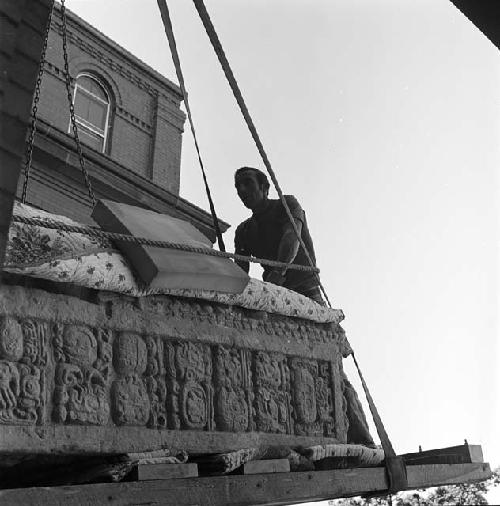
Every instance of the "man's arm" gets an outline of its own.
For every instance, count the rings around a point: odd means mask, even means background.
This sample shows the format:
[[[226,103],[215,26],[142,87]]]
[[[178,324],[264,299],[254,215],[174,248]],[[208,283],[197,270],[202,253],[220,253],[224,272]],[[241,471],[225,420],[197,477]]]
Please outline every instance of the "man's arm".
[[[288,222],[283,228],[283,233],[278,250],[278,256],[277,260],[284,263],[292,263],[298,253],[300,245],[299,240],[291,223]],[[278,285],[284,284],[287,268],[275,268],[267,274],[265,281]],[[295,224],[300,235],[302,229],[302,221],[295,217],[294,220]]]
[[[243,235],[242,224],[237,227],[235,232],[235,236],[234,240],[235,246],[235,253],[241,255],[250,256],[248,251],[244,244]],[[247,273],[249,272],[249,261],[241,261],[235,260],[236,264],[243,270]]]

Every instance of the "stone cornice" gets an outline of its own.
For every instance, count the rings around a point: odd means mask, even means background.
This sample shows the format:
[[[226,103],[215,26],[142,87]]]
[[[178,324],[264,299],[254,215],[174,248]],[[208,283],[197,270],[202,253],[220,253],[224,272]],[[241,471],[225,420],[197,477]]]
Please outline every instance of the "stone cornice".
[[[174,126],[182,131],[184,130],[183,127],[186,117],[185,113],[178,108],[177,107],[173,107],[171,102],[165,102],[161,96],[159,101],[158,99],[157,113],[158,117]]]

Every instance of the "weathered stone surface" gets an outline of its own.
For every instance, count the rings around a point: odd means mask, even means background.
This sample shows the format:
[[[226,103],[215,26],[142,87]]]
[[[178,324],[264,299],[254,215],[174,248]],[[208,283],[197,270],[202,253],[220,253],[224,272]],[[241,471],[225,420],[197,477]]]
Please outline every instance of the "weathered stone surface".
[[[103,298],[97,303],[37,289],[3,285],[0,289],[0,435],[0,453],[24,452],[107,453],[148,450],[164,446],[198,452],[218,452],[265,444],[308,445],[316,443],[345,442],[347,430],[342,409],[342,385],[340,376],[339,327],[173,297],[159,296],[137,299],[118,296]]]

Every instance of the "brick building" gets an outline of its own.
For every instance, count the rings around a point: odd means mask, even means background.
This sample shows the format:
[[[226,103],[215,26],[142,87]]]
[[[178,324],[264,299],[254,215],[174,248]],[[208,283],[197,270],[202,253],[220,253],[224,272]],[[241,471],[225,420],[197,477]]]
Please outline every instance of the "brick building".
[[[70,11],[66,10],[69,66],[72,83],[72,96],[87,169],[91,178],[95,196],[144,207],[190,221],[214,242],[215,238],[211,215],[179,196],[181,146],[185,116],[180,107],[182,96],[178,86],[157,72]],[[33,152],[33,162],[26,202],[50,212],[63,214],[83,222],[92,223],[90,216],[92,206],[81,172],[70,123],[69,107],[64,79],[61,7],[56,3],[52,19],[38,111],[38,123]],[[18,196],[22,193],[23,177],[18,186]],[[222,231],[229,226],[221,222]]]

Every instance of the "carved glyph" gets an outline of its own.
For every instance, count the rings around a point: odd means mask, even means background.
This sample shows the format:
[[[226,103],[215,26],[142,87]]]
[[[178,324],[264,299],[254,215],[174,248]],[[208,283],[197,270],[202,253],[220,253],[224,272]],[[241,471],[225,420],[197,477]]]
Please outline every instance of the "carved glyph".
[[[197,430],[203,429],[214,430],[213,390],[212,377],[212,354],[209,345],[189,342],[176,342],[167,344],[166,350],[168,367],[167,371],[169,378],[171,395],[169,397],[170,417],[171,423],[174,428]]]
[[[70,325],[56,324],[53,343],[56,362],[53,417],[55,421],[65,423],[103,425],[107,423],[109,417],[108,388],[108,381],[110,354],[110,331],[98,331],[82,325]]]
[[[47,338],[48,328],[46,323],[28,319],[20,323],[16,318],[6,317],[0,320],[0,423],[7,424],[39,424],[43,422],[45,417],[46,375],[45,367],[47,363]]]
[[[164,360],[164,342],[162,338],[158,336],[146,336],[147,360],[145,383],[151,405],[150,414],[148,425],[153,428],[167,428],[167,411],[166,407],[167,401],[167,391]]]
[[[143,377],[147,367],[147,347],[143,338],[139,334],[128,332],[121,332],[116,338],[114,344],[114,354],[113,361],[116,371],[121,377],[114,381],[111,390],[112,418],[117,425],[145,425],[149,419],[151,404]]]
[[[292,433],[290,395],[290,374],[285,355],[274,353],[265,353],[260,351],[255,353],[254,357],[255,365],[255,395],[256,427],[258,431],[274,433],[283,433],[288,434]]]
[[[117,380],[113,383],[111,392],[113,411],[113,418],[116,424],[121,425],[145,425],[149,418],[150,406],[150,402],[146,388],[143,380],[133,373],[121,379]]]
[[[251,375],[251,353],[247,350],[218,346],[216,350],[215,371],[215,417],[218,430],[238,432],[253,430],[253,397]]]
[[[290,363],[294,428],[296,434],[307,435],[330,435],[333,429],[333,411],[329,369],[328,362],[297,358],[293,358]]]

